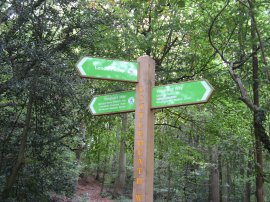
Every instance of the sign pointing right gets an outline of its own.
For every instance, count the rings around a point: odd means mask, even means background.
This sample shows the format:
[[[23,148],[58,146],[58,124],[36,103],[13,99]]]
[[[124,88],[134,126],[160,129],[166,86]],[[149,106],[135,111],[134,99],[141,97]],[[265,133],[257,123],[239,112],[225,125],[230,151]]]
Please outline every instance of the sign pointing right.
[[[210,85],[208,81],[204,80],[200,81],[193,81],[174,84],[162,86],[156,86],[152,88],[152,109],[172,107],[184,105],[188,105],[197,104],[208,102],[214,90],[214,88]]]
[[[190,81],[176,84],[161,86],[157,86],[152,88],[152,94],[151,109],[165,108],[170,107],[174,107],[184,105],[190,105],[199,104],[207,102],[210,98],[214,90],[212,86],[205,80],[200,81]],[[136,95],[135,91],[128,91],[126,92],[121,92],[96,96],[93,98],[89,106],[90,111],[94,115],[112,114],[130,112],[135,112],[135,101]]]

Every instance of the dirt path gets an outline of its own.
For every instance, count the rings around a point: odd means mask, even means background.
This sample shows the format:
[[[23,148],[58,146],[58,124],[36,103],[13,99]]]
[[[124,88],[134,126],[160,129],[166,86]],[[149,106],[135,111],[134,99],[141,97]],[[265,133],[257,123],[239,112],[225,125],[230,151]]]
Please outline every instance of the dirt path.
[[[84,180],[80,180],[77,187],[76,195],[77,195],[82,198],[86,199],[87,198],[89,202],[112,202],[114,201],[104,198],[103,198],[100,196],[101,184],[92,178],[88,177],[88,178]]]

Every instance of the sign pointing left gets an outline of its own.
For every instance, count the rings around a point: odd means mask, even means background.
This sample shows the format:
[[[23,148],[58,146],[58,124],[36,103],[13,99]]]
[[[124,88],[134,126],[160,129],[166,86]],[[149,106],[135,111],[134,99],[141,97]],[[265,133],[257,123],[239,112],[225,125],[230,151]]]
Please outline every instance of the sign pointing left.
[[[97,58],[88,57],[84,57],[77,63],[76,67],[80,73],[81,77],[92,78],[96,79],[113,80],[131,82],[137,82],[138,78],[137,73],[138,75],[138,63],[136,62],[128,62],[124,61],[112,60]]]
[[[135,110],[135,91],[125,91],[127,92],[122,92],[110,94],[95,96],[91,101],[89,107],[90,110],[93,115],[113,114],[117,113],[130,112],[134,112]]]
[[[209,84],[207,80],[202,80],[198,81],[191,81],[161,86],[156,86],[151,89],[151,109],[156,109],[172,107],[187,105],[191,105],[200,104],[208,102],[214,91],[214,88]],[[128,91],[126,92],[122,92],[110,94],[95,96],[92,100],[89,106],[90,110],[93,115],[110,114],[120,113],[127,112],[135,112],[135,105],[136,91]]]

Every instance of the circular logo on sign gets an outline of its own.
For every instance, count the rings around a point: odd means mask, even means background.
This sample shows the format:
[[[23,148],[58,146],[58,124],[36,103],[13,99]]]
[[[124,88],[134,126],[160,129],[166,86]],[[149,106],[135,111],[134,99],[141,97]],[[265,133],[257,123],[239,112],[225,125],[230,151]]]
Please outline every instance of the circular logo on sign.
[[[129,105],[130,104],[134,104],[135,102],[135,101],[134,97],[130,97],[128,100]]]
[[[133,69],[128,69],[128,74],[133,75],[137,74],[135,73],[137,72]]]

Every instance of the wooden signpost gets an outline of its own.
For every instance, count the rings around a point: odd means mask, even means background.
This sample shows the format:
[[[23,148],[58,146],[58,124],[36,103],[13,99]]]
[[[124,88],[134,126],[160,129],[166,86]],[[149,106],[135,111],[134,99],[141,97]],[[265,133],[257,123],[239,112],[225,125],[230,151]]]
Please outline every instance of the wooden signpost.
[[[135,126],[134,149],[134,166],[133,197],[133,202],[153,202],[154,157],[154,109],[205,103],[210,99],[214,89],[206,80],[185,82],[181,83],[155,87],[155,62],[150,56],[140,56],[137,61],[139,63],[117,61],[86,57],[82,58],[76,65],[81,77],[86,77],[100,79],[114,80],[132,82],[136,82],[136,91],[131,91],[102,95],[94,97],[88,107],[93,115],[99,115],[121,113],[135,111]]]
[[[153,202],[153,188],[154,166],[154,113],[151,109],[151,92],[154,85],[155,79],[155,61],[148,56],[143,56],[138,58],[139,68],[139,81],[136,85],[136,98],[135,121],[135,126],[134,149],[134,167],[133,174],[134,172],[133,191],[133,202]]]

